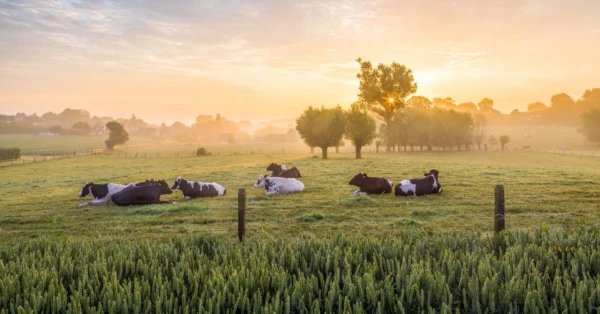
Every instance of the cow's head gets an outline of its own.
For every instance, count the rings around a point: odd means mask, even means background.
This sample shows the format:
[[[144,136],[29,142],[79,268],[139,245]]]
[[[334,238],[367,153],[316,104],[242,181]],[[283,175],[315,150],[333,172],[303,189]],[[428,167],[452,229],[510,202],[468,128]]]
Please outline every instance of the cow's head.
[[[267,179],[268,175],[268,174],[264,175],[260,175],[257,180],[255,184],[254,183],[254,187],[261,187],[265,186],[265,180]]]
[[[360,172],[352,178],[349,183],[350,185],[361,186],[364,180],[365,179],[367,178],[367,174],[365,173],[360,173]]]
[[[78,195],[80,198],[91,194],[91,188],[93,185],[93,183],[89,182],[87,182],[82,188]]]
[[[424,176],[426,176],[433,175],[436,179],[437,181],[438,177],[439,171],[435,169],[431,169],[429,173],[425,173]]]
[[[280,166],[275,163],[271,163],[266,169],[266,170],[271,171],[281,171],[281,166]]]
[[[181,177],[178,177],[175,181],[172,187],[170,188],[173,190],[180,189],[181,191],[182,187],[181,189],[182,184],[184,184],[188,182]]]
[[[172,194],[173,192],[172,190],[166,182],[165,180],[151,180],[151,184],[156,186],[160,187],[160,191],[161,195],[168,194]]]

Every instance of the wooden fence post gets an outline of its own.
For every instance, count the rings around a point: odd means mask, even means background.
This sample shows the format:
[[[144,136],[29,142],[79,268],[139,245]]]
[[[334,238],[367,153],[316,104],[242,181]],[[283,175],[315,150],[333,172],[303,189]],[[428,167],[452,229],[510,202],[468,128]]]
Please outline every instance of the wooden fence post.
[[[505,229],[505,205],[504,190],[503,185],[496,185],[495,190],[495,206],[494,225],[495,233],[497,234]]]
[[[246,191],[244,188],[240,188],[238,192],[238,237],[240,242],[243,242],[245,237],[245,221],[246,199]]]

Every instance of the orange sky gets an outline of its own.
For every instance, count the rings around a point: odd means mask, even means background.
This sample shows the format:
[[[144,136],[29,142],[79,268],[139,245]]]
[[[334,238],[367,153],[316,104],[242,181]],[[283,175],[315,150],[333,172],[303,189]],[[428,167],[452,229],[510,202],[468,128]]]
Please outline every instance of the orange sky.
[[[140,118],[154,122],[179,120],[189,124],[199,114],[221,114],[233,120],[246,119],[260,121],[283,117],[296,117],[308,105],[348,105],[356,99],[358,65],[354,60],[359,57],[376,63],[397,61],[412,69],[419,85],[417,94],[429,97],[452,97],[459,102],[492,98],[501,111],[526,108],[527,104],[539,100],[547,103],[553,94],[565,92],[577,100],[587,88],[600,87],[600,21],[600,1],[592,0],[486,0],[444,1],[440,0],[376,1],[317,0],[299,1],[283,0],[177,1],[143,0],[119,1],[20,1],[0,0],[0,113],[32,112],[61,111],[66,107],[86,109],[95,115],[127,117],[134,113]]]

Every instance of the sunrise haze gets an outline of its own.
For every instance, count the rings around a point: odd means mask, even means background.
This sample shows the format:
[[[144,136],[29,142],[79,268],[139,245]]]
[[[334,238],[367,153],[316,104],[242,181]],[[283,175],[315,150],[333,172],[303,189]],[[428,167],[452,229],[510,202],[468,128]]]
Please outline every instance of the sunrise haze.
[[[418,87],[417,94],[429,97],[453,97],[457,103],[492,98],[500,111],[523,110],[533,101],[548,103],[552,95],[564,92],[578,100],[586,89],[600,86],[600,22],[600,1],[432,1],[110,1],[0,1],[0,114],[59,112],[68,107],[88,110],[94,115],[128,117],[132,114],[152,122],[179,120],[190,124],[198,114],[220,114],[234,120],[246,119],[256,121],[298,116],[307,105],[348,106],[357,99],[359,65],[355,60],[360,57],[375,63],[398,62],[413,70]]]

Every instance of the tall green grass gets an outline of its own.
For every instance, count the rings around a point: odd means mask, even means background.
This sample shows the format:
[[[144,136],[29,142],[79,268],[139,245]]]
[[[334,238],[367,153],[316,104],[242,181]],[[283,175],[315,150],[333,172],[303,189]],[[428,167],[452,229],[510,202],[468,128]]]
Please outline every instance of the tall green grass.
[[[480,234],[430,234],[419,232],[404,232],[393,238],[361,237],[339,235],[320,239],[295,238],[263,239],[252,237],[243,244],[229,238],[210,236],[185,237],[161,242],[113,239],[109,241],[87,240],[36,240],[0,249],[0,313],[122,313],[391,313],[595,313],[600,305],[600,230],[596,228],[578,228],[557,232],[539,229],[532,233],[508,232],[494,239]]]

